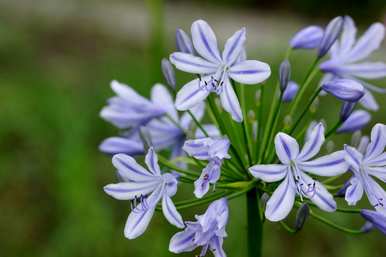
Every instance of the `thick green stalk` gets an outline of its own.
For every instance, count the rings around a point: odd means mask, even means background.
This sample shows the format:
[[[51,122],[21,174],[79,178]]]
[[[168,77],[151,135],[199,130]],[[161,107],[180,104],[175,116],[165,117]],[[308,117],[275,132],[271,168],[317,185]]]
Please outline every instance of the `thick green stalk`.
[[[262,244],[263,228],[263,224],[260,218],[260,216],[257,187],[255,187],[248,191],[246,196],[247,198],[247,214],[248,230],[247,234],[248,250],[248,257],[258,257],[262,256]]]

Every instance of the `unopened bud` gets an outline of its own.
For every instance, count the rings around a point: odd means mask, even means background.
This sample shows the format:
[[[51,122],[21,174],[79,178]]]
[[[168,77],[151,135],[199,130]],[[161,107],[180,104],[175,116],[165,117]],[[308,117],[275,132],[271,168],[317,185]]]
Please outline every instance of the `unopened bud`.
[[[284,92],[287,87],[288,83],[290,79],[291,73],[291,69],[290,64],[288,60],[284,60],[280,65],[279,72],[279,78],[281,91]]]
[[[307,218],[308,218],[309,214],[309,206],[305,203],[303,203],[300,207],[297,212],[296,217],[294,228],[296,231],[300,231],[303,227]]]
[[[163,58],[161,64],[162,71],[165,79],[168,85],[174,90],[176,87],[176,82],[175,73],[172,65],[169,60],[168,60],[165,58]]]

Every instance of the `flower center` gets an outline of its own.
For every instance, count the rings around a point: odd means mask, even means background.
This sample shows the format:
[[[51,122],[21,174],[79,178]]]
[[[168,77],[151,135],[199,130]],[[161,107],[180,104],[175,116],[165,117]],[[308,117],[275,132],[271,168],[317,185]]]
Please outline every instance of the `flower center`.
[[[316,184],[314,180],[307,176],[305,176],[303,172],[299,170],[295,163],[291,164],[291,169],[295,182],[297,192],[303,201],[303,197],[312,198],[315,194],[316,192],[315,187],[316,189]]]
[[[201,77],[199,79],[199,85],[201,89],[216,93],[218,96],[222,93],[224,82],[227,77],[227,72],[228,68],[226,65],[222,65],[217,71],[216,73],[205,78]]]

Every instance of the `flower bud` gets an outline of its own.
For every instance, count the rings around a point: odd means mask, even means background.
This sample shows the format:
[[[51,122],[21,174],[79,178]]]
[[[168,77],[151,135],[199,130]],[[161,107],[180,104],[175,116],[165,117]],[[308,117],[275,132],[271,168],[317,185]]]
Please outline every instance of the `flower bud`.
[[[364,225],[360,228],[360,231],[364,233],[368,233],[370,232],[374,229],[374,225],[371,222],[367,221],[366,221]]]
[[[162,72],[167,83],[172,89],[175,89],[176,87],[176,82],[175,73],[172,65],[169,60],[168,60],[165,58],[163,58],[161,64]]]
[[[364,94],[364,90],[363,86],[359,83],[353,80],[347,79],[335,79],[330,81],[326,82],[322,85],[322,89],[327,92],[333,95],[339,99],[345,101],[352,102],[356,102],[362,98]]]
[[[362,217],[373,224],[373,226],[386,235],[386,215],[380,212],[370,210],[362,209],[360,213]]]
[[[305,223],[305,222],[309,215],[309,206],[305,203],[303,203],[300,207],[297,212],[296,217],[294,228],[296,231],[300,231]]]
[[[140,140],[122,137],[111,137],[106,139],[101,143],[99,147],[100,151],[105,153],[108,154],[113,154],[124,153],[133,156],[144,154],[144,149],[143,144]]]
[[[279,72],[279,78],[281,91],[284,92],[287,87],[290,77],[291,69],[290,64],[288,60],[284,60],[280,65]]]
[[[177,29],[176,34],[176,46],[178,51],[191,54],[194,54],[193,45],[191,40],[189,36],[181,29]]]
[[[356,110],[358,111],[354,111],[338,129],[337,132],[340,133],[348,133],[354,132],[360,130],[369,123],[371,119],[371,115],[366,111],[362,110]]]
[[[344,18],[340,16],[337,17],[330,21],[325,30],[319,46],[318,55],[319,59],[320,58],[327,54],[331,47],[336,41],[339,36],[340,36],[343,26],[344,22]]]
[[[294,49],[310,49],[317,48],[319,45],[323,36],[323,30],[321,27],[317,26],[308,26],[298,31],[290,41],[290,46]]]
[[[282,101],[287,103],[292,101],[296,95],[299,89],[299,87],[297,83],[293,81],[289,81],[287,87],[284,92],[282,97]]]
[[[341,122],[343,122],[347,120],[347,119],[351,114],[356,104],[355,102],[344,102],[341,108],[340,113],[340,118]]]

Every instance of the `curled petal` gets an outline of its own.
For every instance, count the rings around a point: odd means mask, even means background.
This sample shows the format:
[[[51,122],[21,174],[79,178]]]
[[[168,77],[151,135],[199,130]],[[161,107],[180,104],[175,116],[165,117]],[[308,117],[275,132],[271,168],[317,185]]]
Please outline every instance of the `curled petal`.
[[[221,60],[217,44],[217,40],[215,35],[213,31],[207,22],[203,20],[197,20],[192,24],[191,29],[192,39],[194,47],[199,54],[206,59],[214,63],[219,63]]]
[[[230,68],[229,71],[229,76],[236,81],[240,83],[249,84],[256,84],[264,81],[269,77],[271,73],[270,66],[266,63],[254,60],[248,60],[241,62],[237,63]]]
[[[200,87],[200,83],[199,79],[196,79],[189,82],[185,85],[184,85],[182,89],[177,93],[175,105],[177,109],[181,111],[190,109],[201,102],[209,95],[209,91],[206,90]]]
[[[210,248],[213,253],[215,257],[226,257],[226,253],[224,251],[222,246],[223,244],[223,238],[221,237],[217,237],[217,236],[213,238],[210,243]]]
[[[356,30],[357,30],[355,24],[353,20],[350,16],[345,16],[344,18],[344,22],[343,29],[341,37],[339,44],[339,56],[340,58],[344,58],[351,49],[355,42]]]
[[[310,200],[315,204],[322,210],[329,212],[331,212],[335,211],[337,206],[335,201],[333,197],[325,188],[320,182],[316,181],[315,184],[315,194]]]
[[[373,95],[369,90],[365,89],[365,93],[363,97],[359,101],[363,107],[371,111],[377,111],[379,110],[379,106],[376,100]]]
[[[345,122],[341,125],[337,131],[337,132],[342,133],[353,132],[357,131],[361,129],[369,123],[371,119],[371,115],[367,112],[363,110],[358,110],[353,112]]]
[[[171,116],[174,120],[178,120],[178,115],[176,110],[174,106],[174,102],[171,96],[171,95],[164,85],[158,83],[153,86],[153,87],[151,91],[151,98],[152,102],[156,104],[159,108],[164,109],[167,114]]]
[[[155,209],[153,208],[150,208],[142,210],[132,211],[129,216],[126,223],[124,233],[126,238],[131,239],[137,238],[138,237],[144,233],[147,228],[154,213]]]
[[[235,62],[240,55],[240,54],[244,49],[244,45],[246,38],[246,30],[247,29],[243,28],[238,31],[235,32],[227,41],[225,45],[224,50],[222,54],[222,59],[230,66]]]
[[[349,180],[349,185],[346,190],[345,197],[346,202],[347,200],[348,205],[355,206],[358,201],[362,198],[364,190],[362,185],[360,181],[357,178],[353,177]]]
[[[216,72],[218,65],[207,61],[205,59],[189,54],[180,52],[176,52],[172,54],[171,54],[169,58],[171,62],[175,65],[177,69],[187,72],[195,74],[210,74]]]
[[[383,24],[379,23],[376,23],[369,27],[369,28],[359,39],[350,52],[349,56],[346,58],[350,60],[350,62],[355,62],[367,57],[375,50],[378,49],[384,37],[385,29]]]
[[[316,48],[318,47],[323,36],[323,30],[321,27],[317,26],[309,26],[304,28],[297,32],[291,40],[290,42],[290,46],[295,49],[303,48],[308,49]]]
[[[324,125],[320,122],[313,128],[307,140],[300,153],[298,157],[299,160],[308,160],[313,157],[319,152],[321,147],[324,142],[325,138],[324,134],[325,128],[324,130]]]
[[[194,51],[192,42],[188,35],[187,36],[186,32],[181,29],[177,29],[176,34],[176,46],[178,51],[191,54],[194,54]]]
[[[177,210],[175,206],[170,197],[166,196],[164,196],[162,200],[162,210],[165,217],[169,222],[171,224],[179,228],[184,228],[185,226],[183,222],[182,218],[180,214]]]
[[[194,241],[195,231],[191,229],[186,229],[185,231],[179,232],[174,235],[171,239],[169,245],[169,251],[175,253],[188,252],[194,250],[197,246]]]
[[[287,173],[287,166],[285,165],[272,164],[270,165],[255,165],[249,168],[250,173],[255,177],[262,180],[266,182],[274,182],[282,180],[286,175]]]
[[[283,164],[289,164],[291,160],[295,160],[299,153],[299,146],[295,139],[288,135],[284,133],[281,132],[276,135],[275,139],[275,143],[276,153],[278,157]]]
[[[342,65],[336,68],[336,72],[339,74],[349,76],[353,76],[366,79],[377,79],[386,77],[386,64],[382,62],[366,62],[362,63],[348,64]]]
[[[150,147],[146,156],[145,159],[146,164],[149,169],[150,172],[152,172],[152,174],[156,176],[160,176],[161,175],[161,171],[159,166],[158,163],[158,158],[153,148],[151,147]]]
[[[160,181],[156,180],[152,180],[154,181],[140,182],[123,182],[115,184],[110,184],[104,187],[104,191],[109,195],[118,200],[129,200],[134,199],[138,197],[147,195],[153,191],[160,183]]]
[[[154,180],[154,176],[152,174],[137,163],[134,158],[125,154],[117,154],[113,156],[112,161],[114,167],[118,169],[120,176],[124,178],[126,180],[139,182],[143,181]]]
[[[267,203],[265,213],[266,218],[271,221],[279,221],[284,219],[288,215],[292,208],[294,203],[296,191],[292,176],[289,173],[273,193]]]
[[[120,137],[111,137],[106,139],[101,143],[99,147],[100,151],[101,151],[108,154],[114,154],[123,153],[134,156],[135,155],[140,155],[144,153],[144,149],[143,144],[141,141],[137,140]]]
[[[325,30],[319,46],[318,55],[319,57],[323,57],[328,52],[339,36],[342,30],[344,21],[343,17],[339,16],[330,21]]]
[[[237,122],[242,122],[243,118],[241,109],[240,104],[232,86],[229,80],[230,79],[226,79],[224,84],[223,87],[223,91],[221,92],[220,97],[221,103],[224,109],[231,115],[233,120]]]
[[[359,171],[362,162],[363,156],[361,153],[354,148],[350,146],[345,145],[344,149],[345,153],[345,158],[346,162],[350,165],[350,167],[356,171]]]
[[[369,161],[374,158],[375,158],[384,152],[386,144],[386,132],[385,125],[378,123],[373,128],[372,127],[370,144],[368,145],[367,150],[365,156],[365,161]]]
[[[353,80],[347,79],[334,79],[334,80],[327,82],[322,85],[323,90],[333,95],[339,99],[344,101],[353,102],[357,102],[364,94],[364,90],[363,86],[359,83]]]
[[[311,161],[303,162],[298,163],[299,168],[313,174],[321,176],[334,176],[339,175],[344,173],[348,170],[348,166],[345,159],[345,151],[338,151],[333,153],[316,159]]]
[[[130,214],[128,218],[126,223],[124,232],[125,236],[129,239],[133,239],[143,234],[147,228],[154,213],[156,205],[161,198],[164,187],[161,185],[159,185],[156,190],[154,190],[146,200],[142,202],[137,206],[135,208]]]

